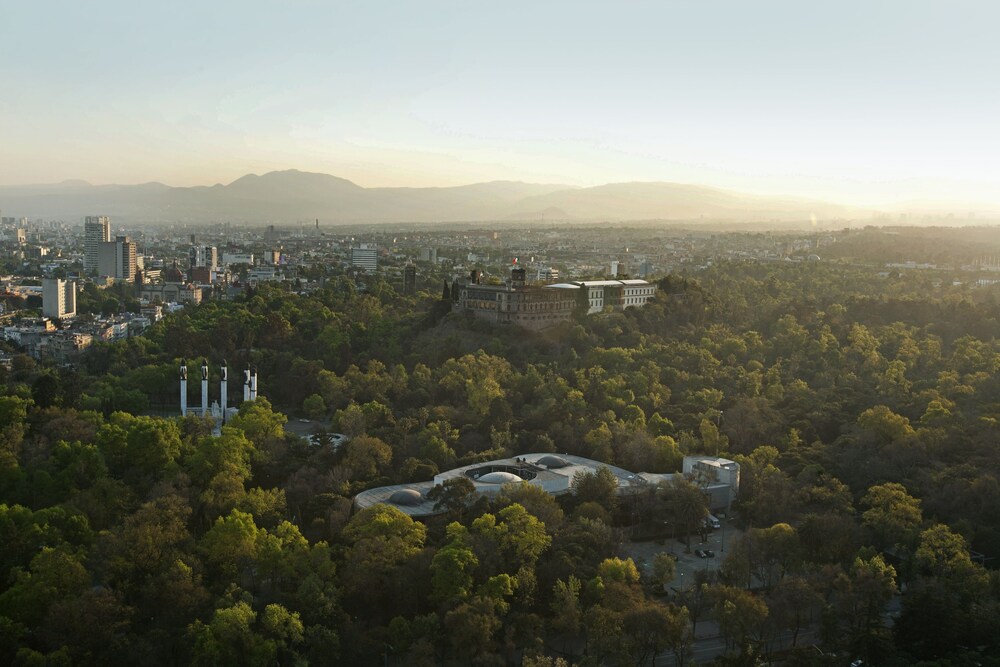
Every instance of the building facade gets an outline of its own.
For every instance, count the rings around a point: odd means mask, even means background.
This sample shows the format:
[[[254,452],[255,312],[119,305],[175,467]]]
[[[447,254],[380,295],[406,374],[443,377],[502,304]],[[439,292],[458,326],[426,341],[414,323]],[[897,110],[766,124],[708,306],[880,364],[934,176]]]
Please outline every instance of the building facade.
[[[97,271],[98,275],[112,277],[120,280],[135,281],[137,266],[136,245],[128,236],[120,236],[114,241],[103,242],[99,244],[98,253],[98,264]]]
[[[363,269],[367,273],[373,275],[377,272],[378,260],[378,252],[377,247],[373,244],[361,244],[363,245],[351,248],[351,266]]]
[[[100,243],[111,242],[110,218],[106,216],[86,216],[85,221],[85,232],[84,236],[85,242],[84,267],[85,273],[92,275],[98,272],[98,258]]]
[[[469,283],[460,287],[456,309],[467,312],[480,319],[499,324],[513,324],[534,330],[541,330],[571,319],[577,304],[576,290],[552,289],[546,287],[526,284],[524,268],[514,268],[508,281],[501,285],[484,285],[478,283],[474,273]]]
[[[162,285],[145,285],[141,287],[140,298],[152,303],[200,303],[202,299],[202,290],[198,287],[193,285],[180,283],[167,283]]]
[[[553,267],[546,267],[538,266],[536,273],[536,281],[541,282],[554,282],[560,279],[560,271]]]
[[[707,456],[686,456],[683,461],[683,474],[703,490],[707,497],[710,510],[729,512],[731,506],[738,496],[740,481],[740,467],[738,463],[724,458]]]
[[[41,338],[38,357],[48,359],[58,363],[67,363],[75,359],[78,354],[92,344],[93,338],[90,334],[65,331],[60,331]]]
[[[223,264],[226,266],[237,264],[244,264],[252,266],[254,265],[254,255],[251,253],[225,253],[224,251],[222,258]]]
[[[460,286],[455,310],[469,312],[480,319],[500,324],[514,324],[534,330],[544,329],[571,319],[574,313],[583,307],[582,299],[586,299],[587,314],[609,311],[621,311],[631,307],[642,307],[656,295],[656,286],[643,280],[620,280],[580,281],[547,285],[526,285],[524,268],[514,268],[511,273],[511,279],[501,285],[480,285],[474,276],[467,284]]]
[[[214,246],[192,246],[189,253],[190,265],[192,268],[197,267],[204,267],[212,271],[218,270],[219,264],[218,249]]]
[[[620,311],[630,307],[642,307],[651,299],[655,297],[657,286],[644,280],[634,279],[617,280],[576,281],[571,284],[586,290],[589,307],[588,314],[601,312],[607,309],[614,311]]]
[[[76,296],[77,286],[75,281],[69,281],[46,277],[43,281],[43,316],[61,319],[75,317],[76,313]]]

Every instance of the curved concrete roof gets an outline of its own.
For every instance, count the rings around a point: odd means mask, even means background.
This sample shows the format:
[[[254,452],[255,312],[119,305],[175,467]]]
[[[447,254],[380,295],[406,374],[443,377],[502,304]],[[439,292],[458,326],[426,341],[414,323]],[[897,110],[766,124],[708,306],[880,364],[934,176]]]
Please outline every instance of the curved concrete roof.
[[[524,480],[516,474],[505,471],[493,471],[480,476],[476,481],[481,483],[492,484],[521,483]]]
[[[559,456],[551,455],[547,455],[541,457],[535,461],[535,463],[550,469],[556,469],[565,467],[571,464]]]
[[[405,488],[394,492],[388,499],[393,504],[409,506],[415,506],[421,504],[424,499],[420,492],[411,488]]]

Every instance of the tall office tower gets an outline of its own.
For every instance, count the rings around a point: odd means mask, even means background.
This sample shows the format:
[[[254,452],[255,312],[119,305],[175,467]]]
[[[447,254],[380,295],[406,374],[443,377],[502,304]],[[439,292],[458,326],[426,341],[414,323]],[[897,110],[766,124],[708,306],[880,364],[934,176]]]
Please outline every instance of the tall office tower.
[[[97,271],[99,275],[112,277],[117,279],[133,281],[136,275],[136,244],[126,236],[118,236],[116,241],[100,242],[98,249],[98,264]]]
[[[110,227],[110,219],[106,216],[86,216],[85,221],[85,248],[84,269],[86,274],[95,274],[98,269],[98,257],[99,243],[111,242]]]
[[[363,244],[359,246],[351,248],[351,262],[352,266],[362,268],[366,273],[374,275],[377,271],[377,258],[378,252],[376,244]]]
[[[43,316],[53,318],[61,318],[74,317],[76,313],[76,282],[50,278],[43,278]]]
[[[416,268],[413,264],[409,264],[404,267],[403,271],[404,281],[404,287],[403,292],[407,295],[411,295],[415,293]]]

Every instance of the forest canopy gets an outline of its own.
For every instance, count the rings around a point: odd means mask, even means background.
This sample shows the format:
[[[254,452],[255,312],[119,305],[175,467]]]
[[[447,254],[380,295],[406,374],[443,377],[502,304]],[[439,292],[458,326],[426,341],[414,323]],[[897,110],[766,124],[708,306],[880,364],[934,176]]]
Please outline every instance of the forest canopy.
[[[1000,582],[992,558],[1000,552],[1000,383],[1000,303],[995,289],[953,284],[932,272],[888,276],[852,265],[719,262],[698,273],[663,277],[655,300],[642,309],[584,317],[541,335],[491,326],[450,313],[435,294],[404,296],[377,280],[364,293],[344,277],[305,297],[266,284],[236,302],[206,302],[167,317],[140,337],[92,347],[75,367],[56,369],[19,358],[0,376],[0,662],[7,664],[556,664],[648,664],[656,654],[689,660],[698,623],[715,622],[735,661],[770,655],[777,637],[809,633],[823,650],[883,665],[961,664],[995,654],[1000,640]],[[663,525],[685,527],[693,543],[706,507],[683,484],[656,489],[625,503],[598,478],[578,480],[572,493],[555,498],[528,486],[510,486],[493,498],[479,498],[459,485],[441,491],[441,514],[421,523],[387,504],[352,513],[352,496],[371,487],[431,479],[440,470],[528,452],[566,452],[635,471],[676,473],[685,454],[722,455],[741,464],[740,496],[728,523],[737,531],[716,573],[681,586],[665,545],[659,558],[639,563],[625,553],[631,541],[664,540]],[[263,395],[215,434],[208,420],[179,416],[176,385],[180,358],[257,367]],[[310,441],[289,431],[289,420],[309,419],[315,430]],[[330,432],[347,434],[347,444],[332,446]],[[900,604],[895,619],[885,613],[894,598]],[[804,664],[830,664],[815,652]]]

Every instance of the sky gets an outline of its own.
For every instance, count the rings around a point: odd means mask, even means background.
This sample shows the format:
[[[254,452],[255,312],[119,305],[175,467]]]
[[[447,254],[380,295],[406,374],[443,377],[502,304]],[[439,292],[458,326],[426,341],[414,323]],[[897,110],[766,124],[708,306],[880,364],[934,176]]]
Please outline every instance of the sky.
[[[584,186],[623,181],[671,181],[868,205],[909,200],[1000,203],[1000,2],[706,0],[641,2],[326,1],[154,2],[10,0],[0,6],[0,186],[82,179],[95,183],[163,182],[172,185],[226,184],[244,174],[291,168],[335,174],[366,186],[454,186],[486,180],[519,180]]]

